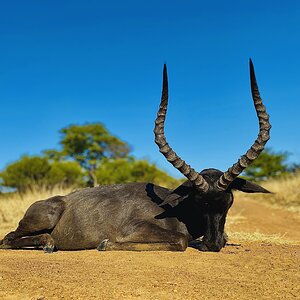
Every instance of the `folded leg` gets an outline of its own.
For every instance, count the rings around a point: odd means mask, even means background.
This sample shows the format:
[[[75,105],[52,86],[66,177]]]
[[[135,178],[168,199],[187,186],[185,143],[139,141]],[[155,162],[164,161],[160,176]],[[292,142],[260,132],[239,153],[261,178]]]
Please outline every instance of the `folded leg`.
[[[133,251],[184,251],[187,247],[187,239],[184,234],[164,229],[155,224],[147,222],[143,222],[133,226],[135,227],[126,229],[131,233],[113,241],[106,239],[102,241],[99,245],[97,249],[100,251],[118,250]]]

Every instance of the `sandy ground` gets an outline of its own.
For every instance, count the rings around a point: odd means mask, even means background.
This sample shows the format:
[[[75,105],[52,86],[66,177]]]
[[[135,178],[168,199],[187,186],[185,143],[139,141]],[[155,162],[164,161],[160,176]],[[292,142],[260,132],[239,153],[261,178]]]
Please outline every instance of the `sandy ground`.
[[[235,238],[232,242],[241,242],[241,246],[227,246],[219,253],[204,253],[190,248],[185,252],[181,253],[171,252],[97,252],[96,250],[68,252],[60,251],[50,255],[38,250],[0,250],[0,299],[145,299],[300,299],[300,219],[298,214],[270,208],[253,201],[237,201],[231,212],[232,217],[237,216],[241,220],[230,225],[229,232],[241,232],[250,233],[259,232],[266,235],[278,234],[282,235],[282,244],[259,241],[240,241]]]

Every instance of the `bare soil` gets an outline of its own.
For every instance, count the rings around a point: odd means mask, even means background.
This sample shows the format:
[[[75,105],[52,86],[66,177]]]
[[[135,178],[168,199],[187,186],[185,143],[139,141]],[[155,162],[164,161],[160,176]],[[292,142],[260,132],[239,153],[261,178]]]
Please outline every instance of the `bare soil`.
[[[245,242],[236,240],[231,242],[241,242],[241,246],[227,246],[219,253],[205,253],[190,248],[185,252],[181,253],[173,252],[97,252],[96,250],[67,252],[61,251],[49,255],[37,250],[0,250],[0,299],[153,299],[300,299],[300,219],[298,214],[268,207],[252,200],[250,201],[237,201],[231,212],[232,216],[241,216],[242,221],[230,225],[229,232],[238,232],[253,233],[258,231],[266,235],[279,234],[283,236],[282,244],[251,240]]]

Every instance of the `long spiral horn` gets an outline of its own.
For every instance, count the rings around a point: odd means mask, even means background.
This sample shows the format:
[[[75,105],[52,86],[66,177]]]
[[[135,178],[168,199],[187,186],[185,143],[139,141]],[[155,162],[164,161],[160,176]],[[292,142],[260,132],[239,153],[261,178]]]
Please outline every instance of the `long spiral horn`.
[[[265,145],[270,138],[270,134],[269,134],[271,127],[269,120],[269,116],[266,111],[266,109],[261,99],[256,80],[253,64],[251,59],[249,60],[250,70],[250,79],[252,96],[254,103],[255,109],[258,117],[259,123],[259,133],[257,138],[254,143],[248,151],[230,168],[221,176],[217,183],[218,189],[222,191],[226,190],[232,181],[246,168],[256,159],[263,150]]]
[[[202,176],[191,167],[174,152],[167,142],[164,133],[164,124],[166,116],[167,109],[168,103],[168,81],[166,64],[164,64],[163,75],[163,84],[161,101],[160,105],[155,122],[155,126],[154,130],[155,136],[155,141],[158,146],[160,151],[173,166],[177,169],[187,178],[193,183],[198,190],[206,192],[209,188],[208,184]]]

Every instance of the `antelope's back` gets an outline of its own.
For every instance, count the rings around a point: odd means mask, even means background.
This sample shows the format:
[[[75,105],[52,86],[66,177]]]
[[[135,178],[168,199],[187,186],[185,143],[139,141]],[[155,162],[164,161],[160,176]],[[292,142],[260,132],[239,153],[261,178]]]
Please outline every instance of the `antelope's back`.
[[[165,210],[159,206],[170,192],[168,189],[148,183],[129,183],[127,184],[121,184],[102,186],[80,190],[65,196],[65,211],[51,234],[55,240],[58,249],[72,250],[96,248],[102,240],[107,238],[116,241],[129,233],[140,222],[149,222],[157,224],[163,228],[169,229],[170,226],[176,230],[178,226],[183,227],[177,219],[166,219],[158,220],[154,218]],[[180,228],[179,231],[184,231],[184,228]]]

